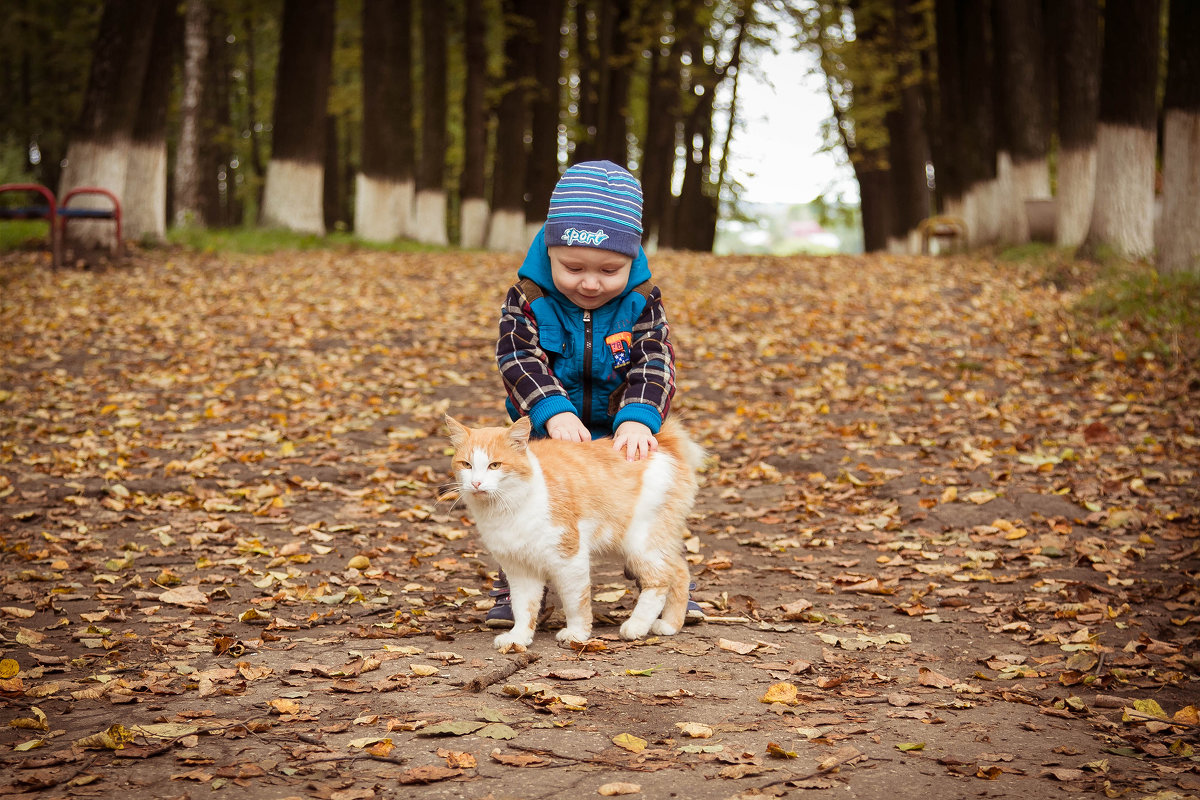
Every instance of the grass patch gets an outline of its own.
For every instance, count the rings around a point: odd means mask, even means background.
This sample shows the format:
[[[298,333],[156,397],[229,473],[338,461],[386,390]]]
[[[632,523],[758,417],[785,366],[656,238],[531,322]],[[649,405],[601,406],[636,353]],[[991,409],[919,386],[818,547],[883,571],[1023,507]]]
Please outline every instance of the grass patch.
[[[25,249],[49,248],[49,222],[45,220],[2,220],[0,224],[0,251],[9,251]]]
[[[1200,353],[1200,275],[1185,273],[1161,275],[1148,265],[1109,261],[1103,265],[1076,305],[1075,310],[1098,331],[1112,337],[1115,344],[1131,357],[1149,354],[1169,360],[1196,358]]]
[[[294,232],[281,229],[250,228],[203,229],[195,228],[177,228],[168,232],[168,240],[170,244],[201,252],[231,252],[247,254],[265,254],[294,251],[330,250],[341,251],[366,250],[386,252],[428,252],[448,249],[418,243],[410,240],[382,243],[362,240],[347,232],[332,232],[322,236]]]

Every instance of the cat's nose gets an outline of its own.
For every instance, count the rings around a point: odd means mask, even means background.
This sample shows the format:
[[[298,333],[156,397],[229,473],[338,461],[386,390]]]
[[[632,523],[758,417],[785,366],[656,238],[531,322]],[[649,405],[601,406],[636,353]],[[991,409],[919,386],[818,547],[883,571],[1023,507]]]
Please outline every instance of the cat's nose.
[[[478,490],[481,486],[481,482],[477,480],[471,482],[472,487]]]

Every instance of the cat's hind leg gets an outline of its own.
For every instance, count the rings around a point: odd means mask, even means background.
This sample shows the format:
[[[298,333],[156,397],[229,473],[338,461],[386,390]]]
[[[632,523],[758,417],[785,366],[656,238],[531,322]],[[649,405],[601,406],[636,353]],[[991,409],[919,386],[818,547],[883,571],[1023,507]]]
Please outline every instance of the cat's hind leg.
[[[514,620],[512,629],[495,637],[494,646],[500,650],[505,650],[514,645],[527,648],[532,642],[544,589],[544,582],[542,578],[522,568],[515,569],[505,566],[508,579]]]
[[[563,603],[566,620],[566,626],[555,635],[558,641],[566,643],[574,642],[581,643],[590,640],[592,624],[590,566],[587,553],[581,552],[557,572],[554,578],[557,591]]]
[[[669,572],[665,601],[660,618],[651,623],[651,631],[657,635],[674,635],[682,628],[686,614],[689,596],[688,588],[690,579],[685,558],[681,554],[667,565]]]
[[[628,569],[637,579],[640,591],[636,605],[628,620],[621,625],[620,634],[623,639],[630,640],[642,638],[652,629],[670,599],[671,577],[673,570],[671,564],[640,560],[627,562]]]

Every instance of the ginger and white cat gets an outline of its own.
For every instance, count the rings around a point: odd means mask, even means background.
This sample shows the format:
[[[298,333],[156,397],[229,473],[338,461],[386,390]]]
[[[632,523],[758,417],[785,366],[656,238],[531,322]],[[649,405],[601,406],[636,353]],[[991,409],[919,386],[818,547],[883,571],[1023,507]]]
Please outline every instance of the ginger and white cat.
[[[531,645],[545,585],[551,582],[563,602],[567,625],[556,635],[560,642],[586,642],[591,636],[591,563],[596,556],[619,560],[642,588],[634,610],[619,632],[628,641],[648,634],[673,635],[681,629],[687,608],[689,579],[682,541],[698,488],[696,472],[705,455],[677,422],[668,419],[657,436],[659,447],[651,456],[631,462],[606,439],[583,443],[531,438],[529,418],[522,418],[508,427],[469,429],[447,415],[446,422],[455,451],[453,468],[460,494],[474,518],[485,545],[508,576],[514,617],[513,629],[494,638],[500,650]]]

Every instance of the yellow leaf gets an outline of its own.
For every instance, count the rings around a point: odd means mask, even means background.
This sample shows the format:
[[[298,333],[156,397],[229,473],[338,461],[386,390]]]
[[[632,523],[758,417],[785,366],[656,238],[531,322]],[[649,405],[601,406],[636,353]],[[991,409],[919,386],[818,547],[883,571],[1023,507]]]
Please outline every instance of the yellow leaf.
[[[943,491],[939,502],[943,504],[954,502],[957,498],[958,493],[956,486],[950,486]]]
[[[0,661],[0,679],[8,679],[17,675],[20,671],[19,663],[14,659],[10,658],[6,658]]]
[[[781,746],[774,742],[768,742],[766,749],[767,754],[772,757],[789,759],[799,757],[796,752],[786,750]]]
[[[357,555],[350,559],[347,565],[348,568],[353,569],[364,570],[370,567],[370,559],[362,555]]]
[[[283,698],[276,698],[268,701],[268,705],[277,713],[281,714],[296,714],[300,712],[301,708],[300,704],[294,700]]]
[[[704,724],[692,722],[678,722],[674,725],[680,729],[681,733],[691,738],[701,738],[705,739],[713,737],[714,732],[713,728]]]
[[[13,720],[9,723],[10,727],[22,729],[42,731],[49,731],[49,726],[46,714],[39,708],[34,706],[30,709],[35,718],[18,718]]]
[[[425,677],[432,676],[438,674],[439,670],[438,668],[431,665],[419,664],[411,664],[411,670],[414,675]]]
[[[765,694],[760,698],[760,702],[765,703],[782,703],[788,705],[799,705],[798,689],[795,685],[787,682],[779,682],[771,685]]]
[[[612,739],[614,744],[633,753],[639,753],[646,749],[648,744],[647,740],[628,733],[622,733]]]
[[[641,786],[637,784],[625,782],[614,782],[601,785],[596,792],[602,796],[617,796],[622,795],[637,794],[642,791]]]
[[[74,741],[75,746],[86,748],[119,750],[123,749],[126,742],[132,741],[134,735],[120,724],[114,724],[105,730]]]
[[[1195,706],[1189,705],[1176,712],[1172,717],[1172,721],[1190,725],[1200,725],[1200,713]]]
[[[1167,719],[1167,715],[1160,705],[1153,699],[1145,700],[1134,700],[1133,705],[1133,710],[1139,714],[1155,717],[1165,720]],[[1139,721],[1138,717],[1130,716],[1127,712],[1123,716],[1123,721]]]
[[[394,744],[390,738],[385,738],[363,749],[366,752],[379,757],[385,757],[389,755],[394,748]]]

